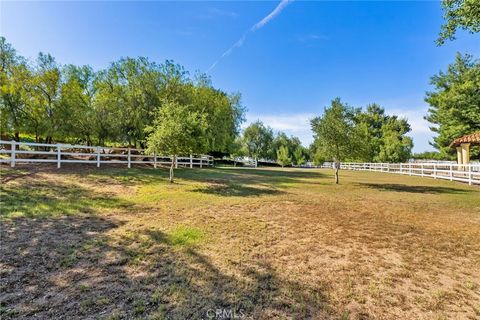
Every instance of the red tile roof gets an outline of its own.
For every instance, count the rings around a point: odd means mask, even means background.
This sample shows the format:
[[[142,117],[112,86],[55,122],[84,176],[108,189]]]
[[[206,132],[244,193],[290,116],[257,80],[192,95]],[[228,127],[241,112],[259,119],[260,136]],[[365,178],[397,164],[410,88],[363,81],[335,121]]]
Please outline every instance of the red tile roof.
[[[454,147],[458,146],[463,143],[468,143],[479,144],[480,146],[480,132],[476,132],[456,139],[450,144],[450,147]]]

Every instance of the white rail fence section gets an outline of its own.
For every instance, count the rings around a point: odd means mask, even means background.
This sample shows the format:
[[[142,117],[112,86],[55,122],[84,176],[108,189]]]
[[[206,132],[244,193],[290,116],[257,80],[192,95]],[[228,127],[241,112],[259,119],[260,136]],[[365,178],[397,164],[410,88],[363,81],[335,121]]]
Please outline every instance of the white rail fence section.
[[[467,182],[469,185],[480,184],[480,163],[464,165],[462,165],[451,163],[340,163],[340,169],[362,171],[369,171],[393,173],[415,176],[430,177],[436,179],[443,179],[453,181]],[[331,163],[329,167],[333,166]]]
[[[0,140],[0,163],[10,163],[11,167],[15,167],[15,163],[56,163],[59,169],[63,163],[85,163],[96,164],[97,168],[104,164],[126,164],[129,169],[134,164],[149,164],[156,168],[159,165],[171,165],[171,156],[153,155],[145,154],[145,149],[122,148],[61,144],[30,143]],[[213,157],[206,155],[191,155],[187,156],[181,156],[176,158],[175,167],[204,167],[213,166]]]

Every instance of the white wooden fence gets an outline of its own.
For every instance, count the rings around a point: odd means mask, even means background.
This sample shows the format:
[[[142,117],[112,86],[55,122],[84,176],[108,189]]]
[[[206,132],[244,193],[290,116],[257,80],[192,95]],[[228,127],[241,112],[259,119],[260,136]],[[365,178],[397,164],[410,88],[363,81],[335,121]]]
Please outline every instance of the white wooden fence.
[[[0,140],[0,163],[10,163],[11,167],[15,167],[15,163],[56,163],[59,169],[63,163],[87,163],[96,164],[97,168],[104,164],[126,164],[129,169],[134,164],[149,164],[156,168],[159,165],[171,165],[171,156],[166,156],[145,154],[145,149],[120,148],[63,144],[28,143],[22,142]],[[176,157],[175,167],[182,166],[191,168],[196,167],[213,166],[213,157],[206,155],[191,155]]]
[[[452,181],[457,181],[469,183],[471,185],[476,184],[480,184],[480,163],[464,165],[462,165],[451,163],[430,163],[425,163],[340,163],[340,169],[366,171],[393,173],[415,176],[430,177],[436,179],[444,179]],[[329,164],[329,168],[333,166],[333,164]]]

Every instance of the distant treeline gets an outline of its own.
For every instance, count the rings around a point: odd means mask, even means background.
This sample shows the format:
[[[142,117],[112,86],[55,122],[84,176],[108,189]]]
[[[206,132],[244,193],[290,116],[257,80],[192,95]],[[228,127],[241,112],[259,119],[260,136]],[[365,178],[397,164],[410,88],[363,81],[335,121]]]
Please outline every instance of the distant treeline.
[[[51,55],[40,53],[35,62],[30,62],[18,55],[15,49],[1,36],[0,41],[0,68],[1,134],[3,138],[13,138],[18,140],[20,134],[28,134],[34,137],[36,141],[51,142],[68,142],[104,145],[126,145],[145,148],[147,128],[153,124],[157,109],[171,101],[188,107],[189,112],[201,112],[205,119],[205,128],[201,138],[205,143],[205,151],[229,152],[232,144],[238,134],[245,110],[241,103],[241,97],[239,93],[228,94],[212,86],[210,79],[204,74],[197,74],[193,77],[181,66],[170,61],[158,64],[145,58],[123,58],[110,64],[108,68],[96,71],[91,66],[60,65]]]

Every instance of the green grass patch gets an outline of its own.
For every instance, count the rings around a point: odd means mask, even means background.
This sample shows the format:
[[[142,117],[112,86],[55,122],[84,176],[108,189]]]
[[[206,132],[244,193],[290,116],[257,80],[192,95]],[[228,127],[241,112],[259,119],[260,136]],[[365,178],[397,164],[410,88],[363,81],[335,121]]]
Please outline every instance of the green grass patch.
[[[179,226],[172,230],[168,235],[169,243],[174,246],[190,246],[198,244],[205,238],[204,232],[198,228],[190,226]]]

